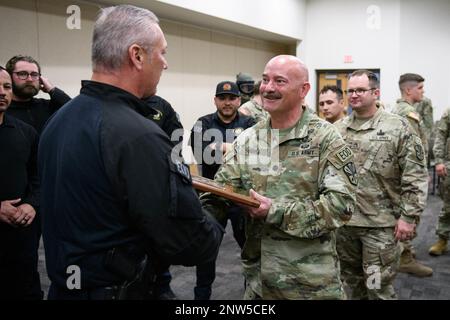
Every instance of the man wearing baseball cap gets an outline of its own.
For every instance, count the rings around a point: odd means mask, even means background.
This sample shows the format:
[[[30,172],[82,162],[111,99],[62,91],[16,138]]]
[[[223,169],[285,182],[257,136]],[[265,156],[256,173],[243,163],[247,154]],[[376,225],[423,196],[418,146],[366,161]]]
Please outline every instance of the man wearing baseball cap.
[[[213,113],[200,117],[196,122],[191,132],[191,137],[189,142],[193,150],[197,163],[201,165],[203,177],[213,179],[222,162],[222,155],[226,153],[231,147],[234,140],[241,132],[255,124],[253,118],[238,113],[238,109],[241,101],[239,88],[236,83],[229,81],[223,81],[217,84],[214,102],[217,110]],[[197,280],[194,292],[196,300],[209,300],[211,295],[211,287],[215,277],[215,261],[209,263],[197,266]],[[233,229],[233,235],[241,249],[245,240],[244,219],[240,207],[236,206],[232,206],[227,212],[227,219],[219,221],[225,228],[227,224],[228,219],[231,221]]]

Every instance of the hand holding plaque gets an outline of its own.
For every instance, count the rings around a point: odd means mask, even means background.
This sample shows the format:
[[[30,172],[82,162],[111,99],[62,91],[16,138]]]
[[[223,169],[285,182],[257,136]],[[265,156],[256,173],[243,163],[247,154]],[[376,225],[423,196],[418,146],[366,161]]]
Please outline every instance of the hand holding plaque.
[[[236,203],[245,205],[257,208],[260,206],[260,202],[250,197],[234,192],[232,186],[223,185],[213,180],[203,177],[195,175],[192,175],[192,184],[195,189],[204,192],[208,192],[230,200]]]

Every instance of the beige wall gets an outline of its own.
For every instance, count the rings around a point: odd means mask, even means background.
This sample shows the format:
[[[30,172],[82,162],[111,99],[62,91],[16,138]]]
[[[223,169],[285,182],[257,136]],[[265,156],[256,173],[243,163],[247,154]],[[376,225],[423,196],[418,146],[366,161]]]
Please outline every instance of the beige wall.
[[[179,113],[184,127],[189,130],[198,117],[214,111],[213,97],[216,84],[223,80],[234,80],[239,71],[248,72],[256,78],[260,77],[266,62],[276,54],[288,52],[289,48],[285,45],[249,38],[213,30],[161,19],[161,25],[168,42],[168,57],[169,69],[164,72],[157,93],[167,99]],[[47,77],[56,85],[73,97],[78,94],[81,80],[89,78],[91,73],[90,50],[93,23],[99,6],[85,2],[46,0],[26,0],[22,1],[2,0],[0,4],[0,29],[3,37],[0,49],[0,64],[4,65],[10,57],[16,54],[29,54],[36,58],[41,64],[43,75]],[[77,4],[81,10],[81,29],[68,30],[65,22],[69,16],[66,12],[68,5]]]

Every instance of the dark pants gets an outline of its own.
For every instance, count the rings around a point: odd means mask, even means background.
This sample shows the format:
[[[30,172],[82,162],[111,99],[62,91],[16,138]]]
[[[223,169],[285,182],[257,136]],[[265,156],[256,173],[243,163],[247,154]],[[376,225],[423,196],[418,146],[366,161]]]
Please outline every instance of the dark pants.
[[[196,266],[196,286],[194,289],[194,294],[195,300],[209,300],[211,295],[211,287],[215,279],[216,273],[216,262],[215,260],[208,263]],[[245,219],[244,214],[239,206],[233,206],[228,209],[227,214],[227,219],[223,221],[219,221],[225,230],[227,224],[228,218],[231,222],[233,231],[233,236],[236,241],[241,249],[243,248],[245,241]]]
[[[170,285],[172,278],[169,268],[169,266],[162,271],[159,271],[157,274],[155,288],[156,292],[156,296],[158,296],[171,290]]]
[[[111,300],[116,299],[116,291],[114,291],[109,288],[98,288],[87,290],[69,290],[69,289],[57,286],[52,283],[49,290],[48,296],[48,300]]]
[[[24,228],[20,227],[16,228],[4,223],[0,222],[0,299],[17,300],[42,300],[43,298],[38,270],[37,266],[38,262],[38,254],[39,242],[41,231],[40,216],[36,215],[35,219],[30,226]]]

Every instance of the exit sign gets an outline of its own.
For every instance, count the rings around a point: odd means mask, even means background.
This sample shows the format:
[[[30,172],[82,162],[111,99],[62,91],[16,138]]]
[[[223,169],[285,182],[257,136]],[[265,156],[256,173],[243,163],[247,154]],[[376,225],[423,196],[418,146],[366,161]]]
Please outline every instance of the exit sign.
[[[350,55],[345,55],[344,58],[344,63],[353,63],[353,57]]]

